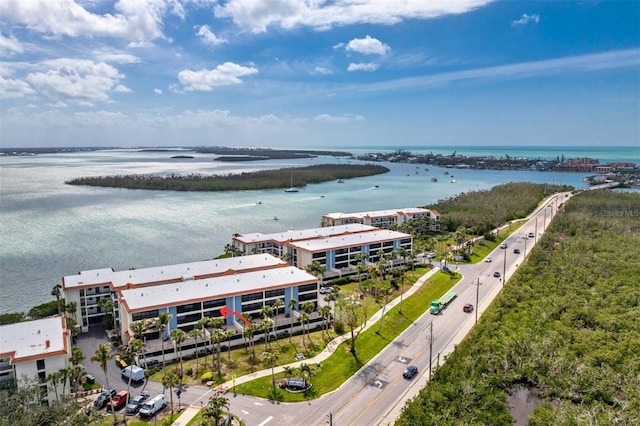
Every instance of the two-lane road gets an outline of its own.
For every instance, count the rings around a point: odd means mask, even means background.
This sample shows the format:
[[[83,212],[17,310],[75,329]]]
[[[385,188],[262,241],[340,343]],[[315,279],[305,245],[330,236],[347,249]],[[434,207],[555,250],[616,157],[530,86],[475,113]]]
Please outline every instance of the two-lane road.
[[[230,396],[231,411],[240,416],[248,426],[284,425],[327,425],[330,421],[336,425],[375,425],[392,424],[406,401],[416,395],[429,379],[429,367],[444,362],[444,358],[464,337],[475,324],[476,316],[482,313],[503,287],[503,280],[511,276],[533,247],[558,210],[558,205],[566,200],[564,193],[550,199],[540,207],[520,229],[506,240],[506,248],[497,248],[490,255],[492,261],[457,267],[457,271],[463,274],[463,278],[453,289],[458,297],[439,315],[424,314],[357,373],[334,392],[307,403],[281,404],[250,397]],[[419,374],[412,380],[403,379],[402,373],[408,365],[418,366]],[[465,303],[472,303],[476,309],[470,313],[463,313],[462,308]],[[494,277],[496,271],[501,277]]]

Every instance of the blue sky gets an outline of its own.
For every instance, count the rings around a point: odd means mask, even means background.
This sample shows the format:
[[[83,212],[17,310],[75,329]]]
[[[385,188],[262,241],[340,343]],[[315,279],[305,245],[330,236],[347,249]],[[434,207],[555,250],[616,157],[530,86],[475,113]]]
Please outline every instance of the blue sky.
[[[640,2],[636,1],[342,0],[4,0],[0,1],[0,143],[2,147],[84,146],[169,146],[192,145],[281,147],[434,146],[495,145],[640,146]]]

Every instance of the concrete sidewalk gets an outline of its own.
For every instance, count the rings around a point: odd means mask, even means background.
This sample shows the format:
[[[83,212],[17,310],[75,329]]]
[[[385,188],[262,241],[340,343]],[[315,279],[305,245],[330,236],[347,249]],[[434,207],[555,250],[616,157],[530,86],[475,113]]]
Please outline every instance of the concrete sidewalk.
[[[298,361],[288,364],[279,366],[274,369],[275,373],[283,372],[285,367],[296,368],[303,364],[315,364],[320,363],[332,355],[339,345],[350,338],[350,334],[346,333],[330,341],[322,352],[311,358]],[[220,392],[225,393],[234,387],[259,378],[271,375],[271,369],[266,369],[239,377],[234,380],[225,382],[214,389]],[[202,406],[190,405],[181,416],[172,423],[172,426],[186,426],[191,419],[196,416]],[[411,296],[433,275],[440,269],[434,268],[428,272],[417,280],[402,296],[404,298]],[[365,329],[369,328],[375,324],[382,316],[383,309],[381,309],[370,317],[365,326]],[[387,304],[384,312],[388,312],[392,308],[400,303],[402,297],[398,297]]]

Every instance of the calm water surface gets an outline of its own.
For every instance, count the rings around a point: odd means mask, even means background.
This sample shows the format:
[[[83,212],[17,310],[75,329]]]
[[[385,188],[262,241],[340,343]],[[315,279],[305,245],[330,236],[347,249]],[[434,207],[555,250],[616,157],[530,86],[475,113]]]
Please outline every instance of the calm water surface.
[[[448,170],[458,183],[450,183],[451,176],[443,175],[444,169],[407,164],[383,163],[392,170],[389,174],[309,186],[296,193],[286,193],[281,190],[266,190],[217,193],[198,193],[97,188],[65,185],[66,180],[82,176],[154,173],[192,173],[217,174],[323,163],[343,163],[351,160],[329,157],[301,160],[230,163],[215,162],[212,155],[193,154],[196,158],[188,160],[171,159],[172,153],[115,150],[95,152],[0,158],[0,312],[26,311],[35,305],[52,300],[51,289],[65,276],[87,269],[111,267],[117,270],[203,260],[220,255],[234,233],[267,232],[318,227],[323,213],[348,212],[421,206],[465,191],[486,189],[505,182],[524,181],[573,185],[582,189],[584,174],[496,171]],[[431,183],[431,176],[438,176],[439,182]]]

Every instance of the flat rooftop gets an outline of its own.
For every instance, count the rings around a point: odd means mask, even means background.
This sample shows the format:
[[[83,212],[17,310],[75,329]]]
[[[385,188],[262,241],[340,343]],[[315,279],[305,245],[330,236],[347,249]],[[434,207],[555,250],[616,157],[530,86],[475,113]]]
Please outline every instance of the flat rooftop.
[[[124,304],[128,312],[137,312],[164,307],[173,306],[201,301],[218,299],[255,292],[307,284],[318,282],[318,278],[302,270],[292,266],[256,271],[245,272],[196,280],[163,284],[150,287],[141,287],[118,290],[120,302]]]
[[[367,245],[380,242],[394,240],[412,238],[410,234],[403,233],[395,231],[374,228],[375,230],[367,232],[363,232],[354,234],[344,235],[293,242],[289,244],[292,247],[311,252],[318,252],[348,247]]]
[[[63,290],[76,288],[93,287],[101,285],[110,285],[115,289],[127,286],[133,286],[182,280],[186,280],[257,269],[266,269],[288,265],[283,260],[268,254],[250,255],[204,261],[162,266],[120,271],[115,271],[109,268],[82,271],[75,275],[63,277]]]
[[[370,231],[378,228],[367,225],[359,224],[348,224],[330,227],[323,227],[300,230],[292,230],[276,233],[267,234],[259,233],[237,234],[232,238],[245,244],[249,244],[270,241],[278,242],[282,244],[289,241],[298,241],[323,237]]]
[[[59,316],[50,318],[5,325],[0,326],[0,358],[10,358],[12,364],[54,356],[67,355],[69,352],[66,326],[64,317]]]
[[[398,209],[380,210],[364,212],[344,213],[338,212],[325,214],[324,217],[335,219],[361,218],[391,217],[401,215],[426,214],[431,213],[437,214],[437,212],[428,209],[420,208],[402,208]]]

